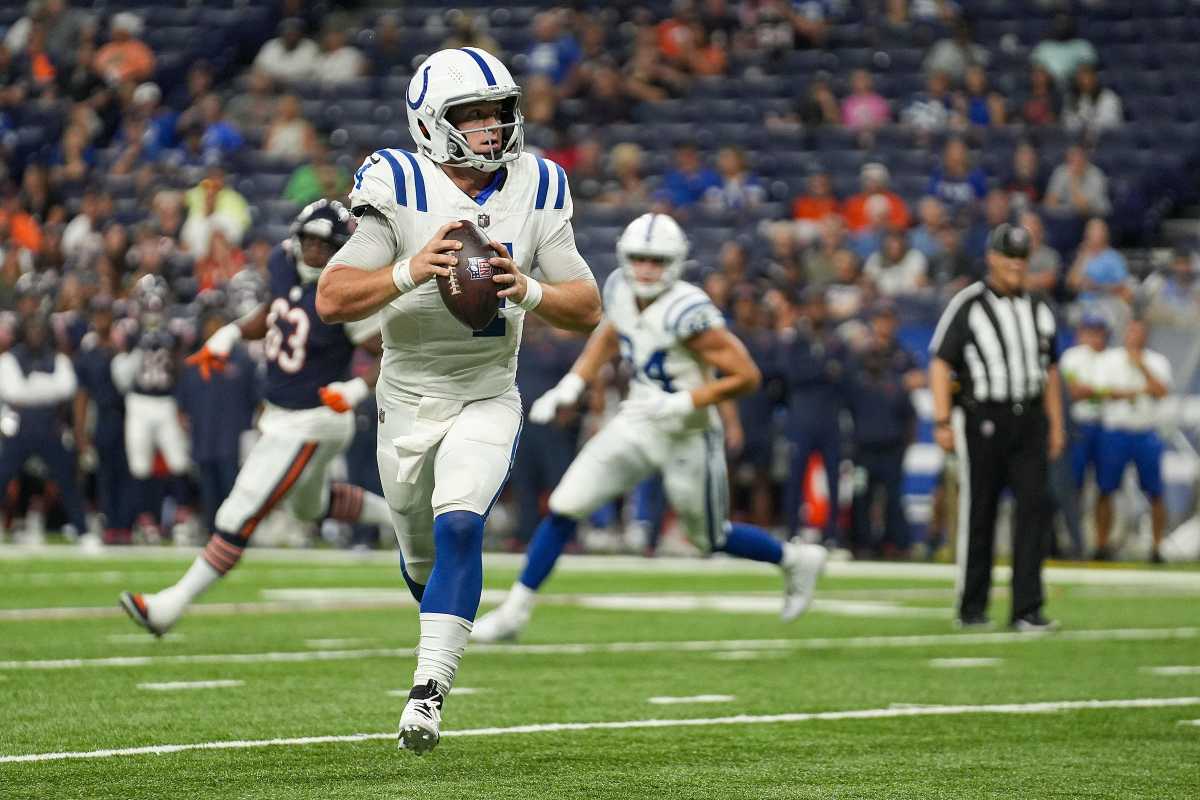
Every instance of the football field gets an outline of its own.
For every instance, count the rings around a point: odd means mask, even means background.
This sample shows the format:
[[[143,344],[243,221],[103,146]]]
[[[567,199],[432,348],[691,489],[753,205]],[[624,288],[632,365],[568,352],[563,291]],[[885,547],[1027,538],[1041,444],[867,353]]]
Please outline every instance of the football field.
[[[0,549],[0,798],[438,798],[635,800],[642,798],[1200,798],[1200,572],[1183,569],[1051,569],[1048,610],[1065,628],[1050,636],[953,630],[953,572],[943,565],[831,564],[809,614],[789,626],[778,622],[779,576],[752,563],[602,557],[564,559],[520,644],[471,646],[444,711],[443,742],[423,759],[395,749],[395,728],[411,679],[418,622],[393,554],[254,551],[162,641],[136,628],[115,605],[120,589],[153,591],[175,580],[192,553],[138,549],[90,557],[52,549],[35,554]],[[498,555],[487,560],[484,608],[494,605],[515,576],[518,560]],[[1008,589],[1001,575],[991,616],[1005,620]]]

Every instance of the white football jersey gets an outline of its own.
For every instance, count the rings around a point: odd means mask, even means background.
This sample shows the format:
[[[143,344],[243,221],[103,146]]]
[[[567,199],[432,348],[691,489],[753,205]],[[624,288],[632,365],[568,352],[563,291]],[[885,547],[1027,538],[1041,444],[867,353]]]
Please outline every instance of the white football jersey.
[[[618,270],[611,275],[605,284],[603,298],[605,316],[616,329],[620,342],[621,354],[633,373],[628,399],[633,400],[662,391],[672,392],[692,390],[713,379],[712,370],[700,361],[684,343],[702,331],[725,326],[724,317],[704,291],[680,280],[656,298],[644,309],[639,310],[636,298],[622,271]],[[688,421],[688,427],[718,428],[721,424],[715,406],[695,411]]]
[[[395,260],[416,255],[445,223],[462,219],[475,222],[494,240],[505,244],[520,269],[552,284],[593,277],[576,251],[570,223],[573,207],[565,170],[553,162],[527,153],[497,173],[494,183],[473,199],[456,186],[438,164],[420,154],[388,148],[370,155],[356,173],[350,196],[351,208],[373,207],[389,221],[400,244]],[[384,350],[379,385],[382,396],[395,392],[468,401],[498,396],[514,385],[524,310],[508,303],[489,327],[475,333],[454,318],[446,308],[433,279],[393,301],[381,311]]]
[[[1059,370],[1068,383],[1081,383],[1096,389],[1104,382],[1098,370],[1104,351],[1097,351],[1085,344],[1079,344],[1068,349],[1060,355]],[[1078,400],[1071,405],[1071,415],[1075,422],[1081,423],[1101,422],[1102,400]]]
[[[1158,425],[1161,402],[1145,393],[1147,382],[1144,374],[1133,362],[1127,349],[1123,347],[1113,347],[1104,353],[1097,366],[1100,388],[1111,391],[1119,390],[1140,392],[1136,398],[1124,400],[1106,400],[1103,405],[1103,424],[1106,429],[1130,431],[1151,431]],[[1161,382],[1170,388],[1172,380],[1171,363],[1161,354],[1147,349],[1142,352],[1142,359],[1147,369]]]

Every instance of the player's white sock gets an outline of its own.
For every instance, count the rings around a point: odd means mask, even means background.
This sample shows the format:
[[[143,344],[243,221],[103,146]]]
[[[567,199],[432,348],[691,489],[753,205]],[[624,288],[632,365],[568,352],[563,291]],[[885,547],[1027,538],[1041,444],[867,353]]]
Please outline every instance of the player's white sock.
[[[517,580],[513,585],[503,604],[506,608],[528,618],[532,610],[535,600],[536,592]]]
[[[203,556],[198,556],[180,580],[173,585],[153,595],[151,602],[154,616],[169,619],[173,622],[187,606],[202,594],[222,576]]]
[[[423,685],[429,680],[435,680],[445,693],[449,693],[470,635],[472,623],[464,618],[448,614],[434,613],[420,613],[420,640],[417,665],[414,675],[414,685]]]
[[[376,494],[364,491],[362,512],[359,517],[359,523],[382,527],[390,526],[392,521],[389,506],[384,498]]]

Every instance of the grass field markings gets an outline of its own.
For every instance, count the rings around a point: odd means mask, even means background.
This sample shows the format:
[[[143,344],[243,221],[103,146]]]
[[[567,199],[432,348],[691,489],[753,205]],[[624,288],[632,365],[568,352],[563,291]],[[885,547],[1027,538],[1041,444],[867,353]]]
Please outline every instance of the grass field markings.
[[[325,650],[337,650],[349,648],[369,643],[375,640],[368,638],[311,638],[304,641],[305,646],[312,649]]]
[[[169,691],[216,688],[236,688],[244,685],[244,681],[233,679],[220,679],[216,680],[184,681],[162,682],[146,682],[137,684],[137,688],[145,690],[160,691]]]
[[[700,652],[748,650],[801,650],[874,649],[964,645],[1022,644],[1049,641],[1150,641],[1199,638],[1200,628],[1194,627],[1071,630],[1043,634],[1008,632],[811,638],[803,639],[701,640],[541,644],[473,644],[469,652],[480,655],[582,655],[605,653]],[[149,666],[162,664],[294,662],[380,658],[412,658],[412,647],[347,650],[323,650],[144,656],[17,660],[0,661],[0,670],[50,670],[95,667]]]
[[[1200,666],[1153,666],[1141,668],[1143,672],[1161,676],[1185,676],[1200,675]]]
[[[1200,727],[1200,719],[1193,720],[1185,720],[1178,722],[1179,725]]]
[[[725,703],[734,701],[737,696],[722,694],[703,694],[691,696],[654,696],[647,699],[647,703],[658,705],[699,704]]]
[[[733,650],[729,651],[720,651],[711,654],[713,658],[717,660],[736,661],[742,661],[781,658],[788,656],[790,652],[784,651],[754,650]]]
[[[160,641],[181,641],[185,638],[184,634],[176,632],[170,632],[160,637],[149,636],[146,632],[138,633],[108,634],[106,638],[108,642],[116,644],[143,644],[154,643]]]
[[[1034,714],[1072,711],[1182,707],[1200,705],[1200,697],[1173,697],[1100,700],[1077,700],[1000,704],[924,706],[859,709],[837,711],[788,713],[771,715],[741,715],[706,718],[652,719],[600,722],[548,723],[442,731],[442,737],[484,737],[508,735],[589,731],[793,723],[819,721],[867,720],[914,717],[1004,714]],[[0,763],[20,763],[167,754],[188,751],[242,749],[276,746],[304,746],[318,744],[352,743],[377,740],[395,741],[396,733],[390,732],[250,740],[235,740],[159,745],[103,750],[54,752],[0,756]]]
[[[967,657],[965,658],[933,658],[929,660],[929,666],[936,668],[951,669],[968,668],[991,667],[1000,665],[1004,660],[1000,658],[988,657],[971,658]]]

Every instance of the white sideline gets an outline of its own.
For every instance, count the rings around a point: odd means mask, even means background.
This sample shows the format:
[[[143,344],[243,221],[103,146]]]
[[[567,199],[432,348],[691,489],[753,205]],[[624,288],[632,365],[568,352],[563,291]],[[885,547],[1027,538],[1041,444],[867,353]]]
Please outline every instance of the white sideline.
[[[213,688],[233,688],[243,686],[245,681],[233,679],[223,680],[184,681],[162,682],[149,682],[137,684],[137,688],[145,690],[166,691]]]
[[[1142,671],[1161,676],[1181,676],[1200,675],[1200,666],[1158,666],[1156,667],[1143,667]]]
[[[653,719],[601,722],[552,723],[442,731],[442,737],[474,737],[555,732],[765,724],[980,714],[1023,714],[1083,710],[1161,708],[1200,705],[1200,697],[1176,697],[1105,700],[1059,701],[1004,704],[919,706],[765,715],[742,715],[707,718],[679,719]],[[38,762],[151,754],[159,755],[196,750],[244,749],[271,746],[297,746],[395,739],[395,732],[250,740],[240,740],[161,745],[88,751],[74,751],[0,756],[0,763]]]
[[[991,657],[983,657],[979,658],[933,658],[929,660],[929,665],[934,668],[953,669],[964,668],[987,667],[996,666],[1002,663],[1003,659]]]
[[[668,705],[702,703],[720,703],[731,702],[736,699],[736,696],[723,694],[703,694],[691,696],[654,696],[647,699],[647,703],[658,705]]]
[[[806,639],[700,640],[557,644],[472,644],[471,655],[583,655],[601,653],[700,652],[764,650],[772,651],[858,649],[1030,643],[1044,641],[1145,641],[1200,638],[1200,627],[1170,628],[1094,629],[1060,631],[1055,633],[1030,633],[1008,632],[812,638]],[[374,658],[412,658],[412,646],[401,648],[380,648],[349,650],[323,650],[214,654],[186,654],[163,656],[126,656],[91,658],[18,660],[0,661],[0,670],[49,670],[91,667],[121,667],[172,664],[258,663],[351,660]]]

